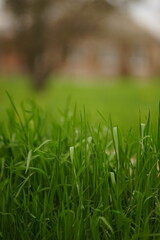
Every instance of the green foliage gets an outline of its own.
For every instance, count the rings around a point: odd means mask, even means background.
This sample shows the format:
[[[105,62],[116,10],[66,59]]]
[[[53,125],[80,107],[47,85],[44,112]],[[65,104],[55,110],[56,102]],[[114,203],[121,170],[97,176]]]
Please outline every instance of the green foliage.
[[[0,235],[2,239],[24,240],[37,239],[76,239],[96,239],[123,239],[160,239],[160,207],[159,194],[160,184],[159,159],[160,155],[159,148],[159,134],[160,124],[158,120],[158,129],[152,129],[149,114],[145,124],[140,122],[139,133],[139,139],[135,142],[130,135],[126,140],[121,133],[119,127],[115,127],[111,120],[107,121],[103,117],[104,123],[95,127],[88,123],[85,111],[79,115],[75,107],[71,112],[68,106],[62,114],[62,121],[56,122],[53,118],[49,118],[32,102],[28,105],[22,105],[21,114],[9,96],[13,108],[8,113],[7,121],[0,125]]]

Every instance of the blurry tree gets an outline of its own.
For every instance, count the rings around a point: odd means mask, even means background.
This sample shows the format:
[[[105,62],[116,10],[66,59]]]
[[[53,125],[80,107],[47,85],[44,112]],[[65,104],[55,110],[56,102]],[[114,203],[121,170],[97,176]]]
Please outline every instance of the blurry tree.
[[[8,8],[13,14],[13,17],[15,29],[15,40],[17,48],[23,60],[27,73],[30,75],[34,85],[38,89],[43,88],[46,80],[50,75],[64,60],[68,53],[72,42],[75,37],[81,36],[89,32],[94,32],[98,30],[99,21],[101,16],[113,8],[113,7],[104,0],[33,0],[5,0]],[[98,14],[97,8],[101,8],[100,14]]]

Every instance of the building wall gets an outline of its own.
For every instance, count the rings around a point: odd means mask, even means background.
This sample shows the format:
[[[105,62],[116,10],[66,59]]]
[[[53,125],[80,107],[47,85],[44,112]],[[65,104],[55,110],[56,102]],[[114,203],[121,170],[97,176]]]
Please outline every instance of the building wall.
[[[63,71],[67,73],[77,74],[84,75],[84,74],[91,75],[104,75],[108,76],[127,75],[140,76],[147,77],[151,75],[154,75],[159,67],[157,58],[159,58],[158,49],[154,42],[148,43],[140,42],[138,41],[134,43],[124,42],[111,39],[110,40],[106,39],[95,39],[90,38],[76,42],[71,51],[63,67]]]
[[[123,41],[111,38],[98,37],[98,38],[91,37],[87,37],[82,39],[78,39],[72,46],[69,54],[65,61],[58,70],[58,72],[67,74],[80,75],[92,75],[113,76],[117,76],[119,75],[124,76],[129,75],[147,77],[160,74],[160,43],[155,41],[148,41],[144,42],[139,40],[134,42]],[[22,72],[25,65],[18,54],[15,50],[14,46],[10,47],[9,49],[1,44],[0,47],[0,73],[13,73]]]

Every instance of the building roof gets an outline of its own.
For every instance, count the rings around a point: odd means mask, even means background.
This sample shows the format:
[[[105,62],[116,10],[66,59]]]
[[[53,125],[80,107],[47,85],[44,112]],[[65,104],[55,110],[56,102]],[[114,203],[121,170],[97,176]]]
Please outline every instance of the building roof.
[[[155,38],[152,34],[137,23],[133,20],[127,12],[123,12],[116,9],[116,10],[109,13],[104,20],[103,24],[104,34],[114,38],[117,38],[117,40],[124,40],[128,41],[133,42],[138,40],[147,41],[150,39],[154,39]]]

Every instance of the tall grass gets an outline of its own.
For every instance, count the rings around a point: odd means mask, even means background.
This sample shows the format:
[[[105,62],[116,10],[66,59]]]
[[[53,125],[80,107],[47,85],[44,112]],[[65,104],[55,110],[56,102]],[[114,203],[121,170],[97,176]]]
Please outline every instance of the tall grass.
[[[160,149],[160,113],[159,116],[157,134],[153,134],[155,129],[150,129],[150,115],[145,123],[139,123],[139,139],[134,143],[130,135],[125,140],[118,127],[112,126],[112,122],[104,119],[104,123],[96,127],[88,123],[84,113],[77,113],[75,108],[71,113],[67,107],[62,115],[59,122],[47,117],[32,102],[28,105],[22,105],[22,115],[19,114],[11,98],[12,109],[8,113],[7,123],[0,123],[0,238],[7,240],[27,240],[36,239],[46,240],[50,239],[81,240],[119,239],[123,240],[134,239],[160,239],[160,171],[159,167]]]

